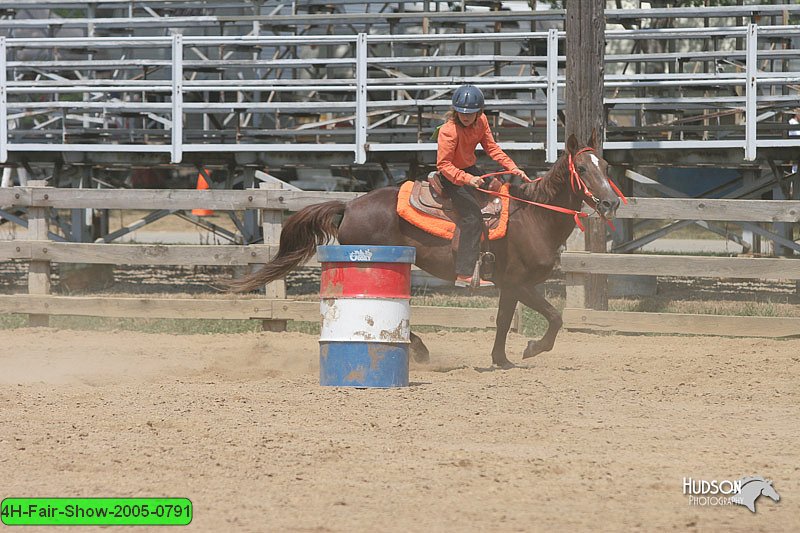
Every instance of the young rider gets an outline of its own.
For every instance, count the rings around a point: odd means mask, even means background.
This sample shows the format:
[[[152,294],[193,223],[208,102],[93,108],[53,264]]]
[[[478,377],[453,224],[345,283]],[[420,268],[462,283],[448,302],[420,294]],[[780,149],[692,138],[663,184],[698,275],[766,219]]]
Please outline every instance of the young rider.
[[[456,278],[455,285],[462,287],[470,286],[480,250],[480,241],[483,230],[483,221],[479,206],[473,194],[473,189],[482,186],[481,171],[475,166],[476,160],[475,149],[479,143],[489,156],[509,172],[527,178],[526,174],[511,160],[496,143],[483,110],[485,96],[477,86],[467,84],[457,88],[452,97],[452,108],[447,114],[445,123],[438,131],[437,169],[446,179],[441,182],[459,217],[460,240],[455,262]]]

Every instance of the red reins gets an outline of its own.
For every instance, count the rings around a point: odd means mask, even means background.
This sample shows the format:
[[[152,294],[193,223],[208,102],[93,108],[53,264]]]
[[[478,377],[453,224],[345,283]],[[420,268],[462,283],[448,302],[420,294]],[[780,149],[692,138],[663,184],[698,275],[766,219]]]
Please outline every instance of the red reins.
[[[589,217],[589,214],[584,212],[547,204],[532,201],[516,197],[508,194],[484,189],[478,189],[483,193],[502,198],[510,199],[551,210],[567,214],[573,215],[576,224],[582,231],[586,231],[580,219],[581,218]],[[508,172],[499,172],[481,176],[482,177],[488,177],[500,174],[505,174]]]
[[[554,211],[572,215],[577,226],[584,232],[585,228],[580,219],[588,217],[589,214],[583,212],[557,206],[527,200],[503,193],[482,189],[478,189],[483,193],[498,197],[514,200]],[[568,166],[570,174],[570,184],[573,191],[577,194],[582,192],[595,203],[595,209],[600,200],[592,194],[580,176],[575,168],[572,155],[568,153]],[[610,178],[606,177],[609,184],[614,191],[626,205],[628,203],[627,199],[618,187],[613,182]],[[481,178],[484,178],[507,174],[514,174],[508,171],[502,171],[482,175]],[[593,149],[588,147],[581,150],[575,154],[576,156],[584,152],[593,151]],[[606,221],[612,229],[615,229],[611,221],[606,218]],[[541,177],[534,180],[527,179],[528,182],[541,181]]]
[[[479,177],[484,178],[491,177],[501,175],[512,174],[517,175],[510,171],[499,171],[501,172],[496,172],[485,174]],[[532,180],[526,176],[523,179],[528,182],[531,182],[540,180],[542,178],[537,178],[536,180]]]

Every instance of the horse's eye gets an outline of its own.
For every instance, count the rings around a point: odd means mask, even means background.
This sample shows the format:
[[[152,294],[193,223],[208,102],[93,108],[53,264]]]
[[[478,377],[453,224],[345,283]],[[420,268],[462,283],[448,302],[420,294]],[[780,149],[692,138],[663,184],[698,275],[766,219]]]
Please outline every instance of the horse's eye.
[[[583,166],[578,166],[577,169],[579,173],[584,173],[586,170],[587,169]]]

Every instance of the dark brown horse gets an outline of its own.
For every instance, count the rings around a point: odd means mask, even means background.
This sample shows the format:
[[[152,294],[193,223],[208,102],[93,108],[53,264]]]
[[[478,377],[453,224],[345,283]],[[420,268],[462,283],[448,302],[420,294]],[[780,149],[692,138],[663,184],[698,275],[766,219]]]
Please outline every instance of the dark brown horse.
[[[398,187],[388,187],[375,190],[350,202],[333,201],[308,206],[287,219],[281,234],[278,254],[263,269],[244,278],[226,283],[231,290],[238,292],[251,291],[283,276],[312,257],[318,244],[324,244],[336,236],[341,244],[412,246],[416,248],[416,266],[445,280],[454,280],[454,253],[450,241],[429,234],[411,225],[396,214]],[[492,355],[492,363],[504,367],[513,366],[506,357],[506,339],[518,301],[543,315],[548,321],[547,331],[541,339],[529,342],[523,354],[525,359],[552,349],[557,334],[562,325],[561,314],[534,288],[547,279],[557,261],[559,249],[576,226],[573,216],[512,200],[506,237],[490,242],[489,248],[496,256],[493,281],[500,290],[499,308],[496,319],[496,334]],[[573,135],[567,140],[565,152],[541,180],[511,188],[512,196],[577,211],[586,200],[603,217],[613,216],[620,201],[606,176],[608,163],[594,153],[596,139],[594,133],[587,148],[582,149]],[[411,348],[416,360],[428,360],[428,350],[419,338],[413,334]]]

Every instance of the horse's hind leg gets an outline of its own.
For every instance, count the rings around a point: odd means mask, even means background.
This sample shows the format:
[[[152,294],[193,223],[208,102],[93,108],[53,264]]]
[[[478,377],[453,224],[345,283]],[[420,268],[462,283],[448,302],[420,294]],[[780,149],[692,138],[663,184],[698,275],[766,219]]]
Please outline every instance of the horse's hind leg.
[[[548,327],[542,338],[536,341],[529,341],[527,346],[523,353],[523,359],[533,357],[544,351],[550,351],[553,347],[557,335],[563,324],[561,315],[536,289],[534,285],[527,287],[520,287],[518,296],[520,301],[525,305],[541,314],[548,322]]]
[[[413,359],[418,363],[426,363],[430,360],[428,348],[418,336],[412,332],[410,332],[410,347]]]
[[[496,335],[492,353],[492,363],[498,366],[507,368],[513,366],[511,362],[507,359],[506,350],[506,345],[507,335],[511,325],[517,302],[518,302],[515,291],[501,287],[500,296],[496,321]]]

